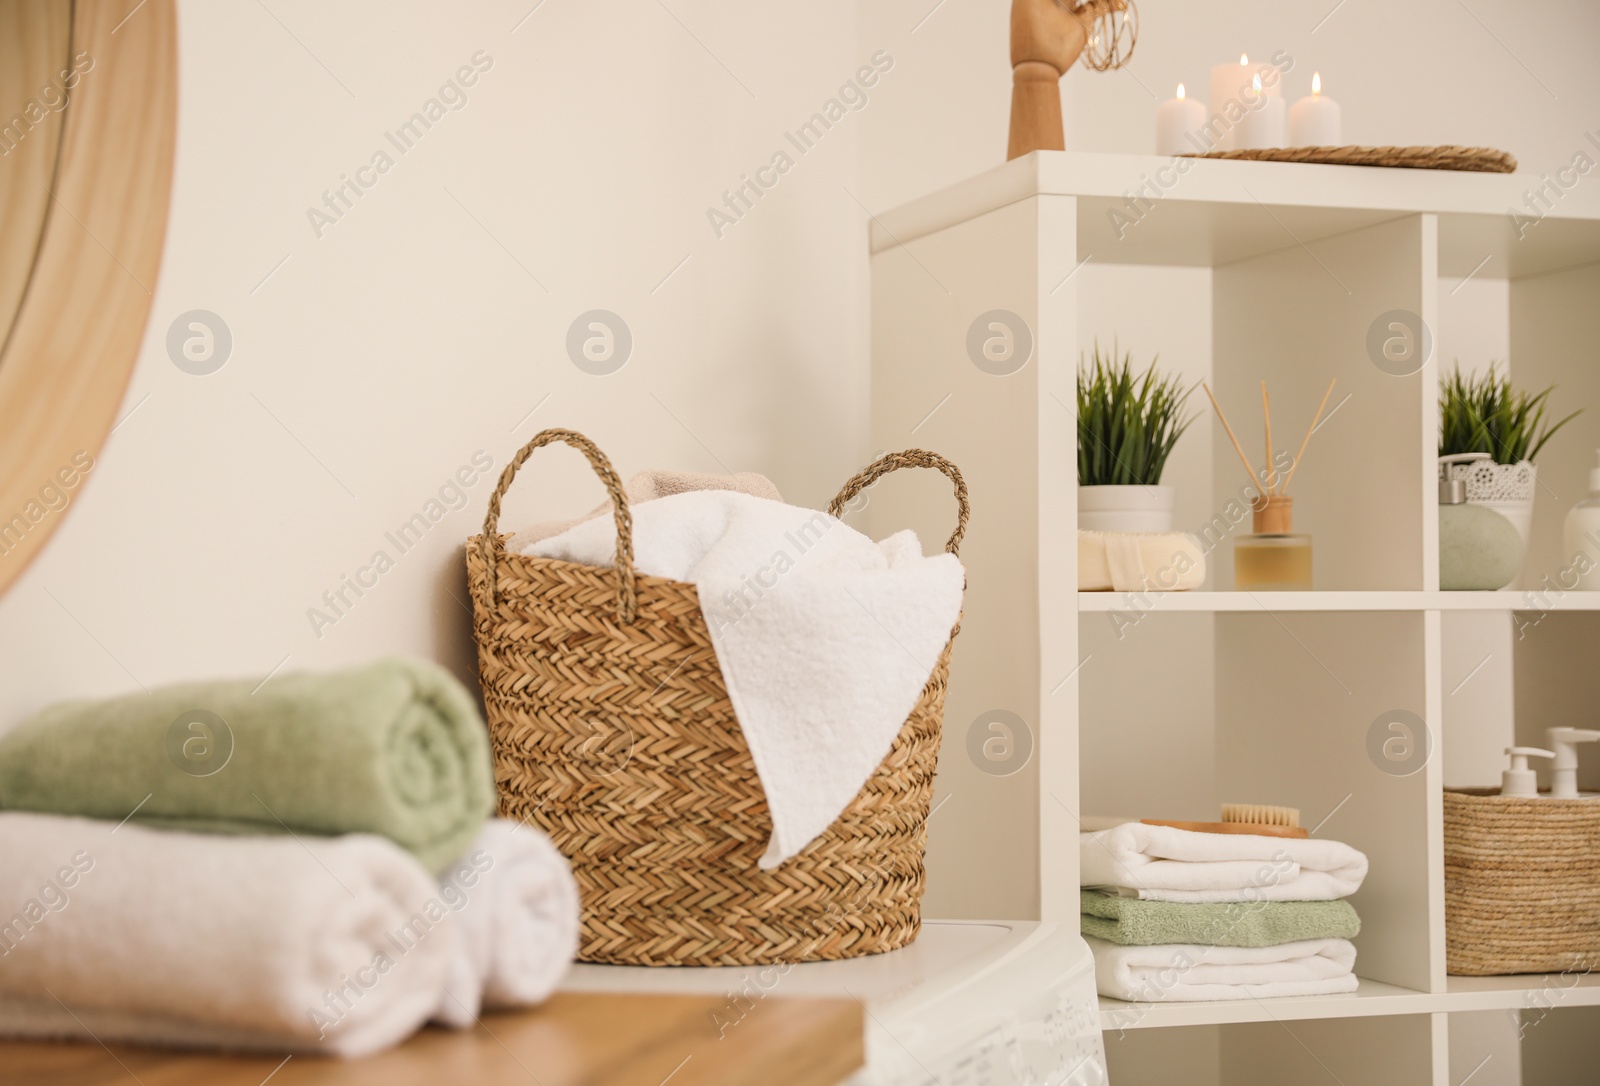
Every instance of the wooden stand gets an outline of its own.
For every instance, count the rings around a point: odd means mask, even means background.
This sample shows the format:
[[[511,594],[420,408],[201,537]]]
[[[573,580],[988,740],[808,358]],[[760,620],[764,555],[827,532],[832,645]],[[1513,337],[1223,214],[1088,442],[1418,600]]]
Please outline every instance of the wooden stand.
[[[1093,20],[1101,14],[1125,9],[1125,0],[1091,0],[1080,7],[1074,7],[1074,0],[1014,0],[1011,15],[1011,60],[1013,67],[1013,89],[1007,157],[1008,161],[1036,150],[1065,150],[1059,87],[1059,79],[1081,57]]]

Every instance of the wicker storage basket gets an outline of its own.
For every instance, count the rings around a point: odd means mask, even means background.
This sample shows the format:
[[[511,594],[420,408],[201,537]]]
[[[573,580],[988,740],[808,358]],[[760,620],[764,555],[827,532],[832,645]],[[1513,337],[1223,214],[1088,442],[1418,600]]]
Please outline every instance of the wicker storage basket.
[[[1489,975],[1590,970],[1600,965],[1600,800],[1562,800],[1501,797],[1496,790],[1445,790],[1443,794],[1447,973],[1462,975]]]
[[[938,751],[950,645],[946,647],[890,752],[840,818],[800,854],[771,872],[757,867],[772,827],[763,792],[721,675],[694,585],[634,573],[628,501],[611,463],[589,440],[572,431],[546,430],[532,439],[506,467],[490,499],[483,533],[468,542],[467,552],[481,680],[493,743],[500,814],[541,827],[572,863],[583,902],[581,961],[654,965],[757,964],[852,957],[895,949],[911,942],[919,932],[927,818]],[[558,440],[583,451],[611,497],[618,537],[615,569],[508,553],[498,528],[501,499],[532,451]],[[965,486],[956,467],[934,454],[915,450],[883,457],[849,481],[828,509],[836,517],[859,491],[900,466],[934,467],[954,482],[959,522],[945,549],[955,554],[969,514]]]

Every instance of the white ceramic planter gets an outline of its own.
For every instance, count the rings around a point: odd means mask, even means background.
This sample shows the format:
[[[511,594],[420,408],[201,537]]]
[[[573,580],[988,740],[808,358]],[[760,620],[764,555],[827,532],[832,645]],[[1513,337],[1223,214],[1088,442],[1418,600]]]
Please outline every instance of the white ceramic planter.
[[[1165,485],[1104,485],[1078,488],[1078,525],[1080,529],[1111,532],[1171,532],[1175,489]]]
[[[1460,479],[1465,482],[1468,502],[1492,509],[1505,517],[1517,528],[1525,551],[1529,540],[1534,501],[1537,488],[1536,465],[1526,460],[1510,465],[1497,464],[1486,454],[1459,454],[1440,458],[1450,479]]]

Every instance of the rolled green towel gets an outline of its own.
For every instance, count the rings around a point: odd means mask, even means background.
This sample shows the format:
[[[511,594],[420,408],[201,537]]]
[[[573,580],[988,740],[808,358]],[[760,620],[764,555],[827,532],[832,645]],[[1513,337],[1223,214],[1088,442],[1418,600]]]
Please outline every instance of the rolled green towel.
[[[1355,910],[1347,901],[1267,901],[1224,903],[1177,903],[1122,897],[1092,890],[1081,890],[1081,932],[1115,944],[1136,946],[1170,944],[1259,948],[1299,941],[1330,938],[1351,939],[1360,931],[1360,922]]]
[[[293,673],[269,679],[185,684],[107,700],[77,701],[50,706],[0,739],[0,808],[122,821],[126,817],[153,827],[217,833],[337,835],[362,831],[390,837],[436,873],[461,856],[494,808],[495,796],[488,734],[473,699],[453,677],[432,663],[387,658],[367,666],[326,673]]]

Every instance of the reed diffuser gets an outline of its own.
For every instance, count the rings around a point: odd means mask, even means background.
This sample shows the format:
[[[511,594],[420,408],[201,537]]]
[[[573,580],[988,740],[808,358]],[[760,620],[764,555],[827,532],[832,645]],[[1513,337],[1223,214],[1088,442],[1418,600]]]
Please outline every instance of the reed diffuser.
[[[1292,531],[1293,498],[1286,493],[1325,409],[1335,383],[1332,379],[1297,453],[1285,474],[1280,472],[1275,462],[1269,396],[1264,380],[1261,385],[1267,459],[1259,475],[1252,465],[1208,384],[1204,389],[1234,448],[1258,492],[1251,504],[1253,533],[1236,537],[1234,545],[1234,576],[1236,589],[1276,591],[1312,590],[1312,537]]]

